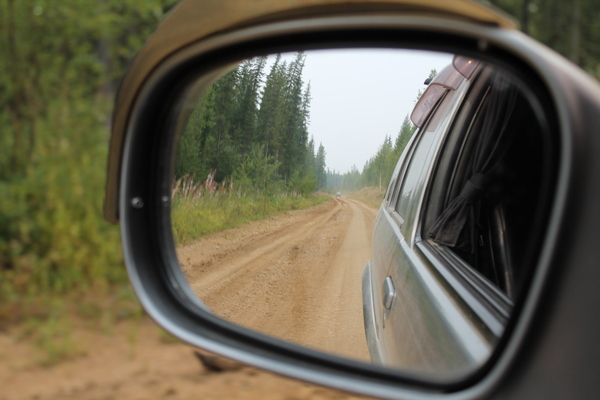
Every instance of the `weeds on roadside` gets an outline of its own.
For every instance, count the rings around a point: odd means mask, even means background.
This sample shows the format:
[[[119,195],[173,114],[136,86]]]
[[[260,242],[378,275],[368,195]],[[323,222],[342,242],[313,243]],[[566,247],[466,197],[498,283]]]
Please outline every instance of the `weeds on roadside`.
[[[351,194],[349,197],[357,200],[369,205],[374,208],[379,209],[383,200],[386,191],[377,187],[365,187]]]
[[[127,68],[128,59],[135,54],[173,1],[116,3],[100,2],[92,6],[78,1],[40,2],[20,1],[0,2],[0,14],[10,23],[0,24],[0,73],[2,84],[0,90],[0,236],[0,331],[21,331],[22,336],[45,354],[40,362],[50,365],[79,352],[71,335],[73,325],[85,324],[109,333],[112,322],[121,318],[136,318],[142,311],[134,297],[122,298],[120,292],[131,292],[122,259],[118,227],[105,222],[102,215],[111,108],[113,101],[112,86]]]
[[[64,360],[73,358],[87,354],[72,336],[72,321],[71,316],[61,311],[62,305],[55,305],[51,308],[53,310],[49,317],[42,320],[34,317],[27,319],[21,326],[19,330],[18,339],[30,341],[34,347],[41,351],[38,363],[43,366],[49,367],[59,363]]]
[[[73,99],[58,99],[48,105],[45,115],[37,120],[34,126],[37,139],[30,159],[22,175],[15,175],[0,181],[0,325],[18,322],[31,316],[40,317],[49,315],[52,302],[47,300],[71,293],[108,292],[128,284],[122,261],[118,228],[104,221],[102,215],[107,148],[106,144],[108,132],[104,122],[108,112],[108,103],[99,101],[95,104]]]
[[[251,221],[267,218],[281,212],[299,209],[307,208],[327,201],[330,197],[326,195],[318,194],[303,195],[281,191],[272,194],[250,193],[236,189],[232,182],[221,185],[216,184],[210,174],[204,183],[198,183],[193,176],[186,175],[175,183],[173,188],[171,221],[175,240],[177,244],[186,244],[207,234],[239,226]]]
[[[145,314],[129,287],[124,287],[111,293],[101,292],[91,292],[86,295],[79,293],[72,293],[59,296],[39,296],[29,299],[25,302],[26,307],[18,324],[13,324],[12,329],[17,340],[30,342],[40,353],[37,363],[43,366],[52,366],[66,360],[86,355],[85,349],[81,346],[73,335],[77,328],[98,331],[108,335],[113,335],[116,324],[120,322],[128,322],[129,328],[137,331],[137,326],[146,320]],[[45,303],[45,307],[40,306]],[[135,336],[132,341],[136,341]]]

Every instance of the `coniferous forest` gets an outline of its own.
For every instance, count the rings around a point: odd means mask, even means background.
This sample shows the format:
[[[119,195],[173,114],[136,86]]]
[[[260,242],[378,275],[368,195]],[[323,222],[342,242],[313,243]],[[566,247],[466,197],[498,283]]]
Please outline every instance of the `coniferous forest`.
[[[331,171],[326,164],[326,151],[322,145],[315,149],[314,138],[309,138],[308,127],[310,120],[310,83],[304,83],[302,72],[307,56],[300,51],[291,62],[282,61],[281,55],[277,55],[271,66],[267,68],[267,57],[261,57],[247,60],[213,84],[198,101],[190,117],[181,139],[175,167],[176,189],[183,185],[201,185],[208,178],[217,186],[246,193],[272,194],[286,192],[305,195],[318,190],[352,192],[368,186],[384,187],[389,180],[399,157],[415,129],[407,114],[396,137],[386,136],[377,153],[368,160],[360,171],[355,166],[349,171]],[[430,78],[435,77],[436,71],[431,70]]]
[[[191,115],[182,137],[175,167],[175,181],[191,177],[201,182],[209,176],[224,187],[237,188],[246,192],[271,193],[286,191],[299,194],[308,194],[325,186],[325,150],[321,144],[315,154],[315,142],[309,138],[308,129],[310,114],[310,84],[303,81],[302,73],[306,58],[306,54],[299,52],[291,62],[283,61],[279,54],[267,71],[267,57],[261,57],[247,60],[213,84],[199,100]]]

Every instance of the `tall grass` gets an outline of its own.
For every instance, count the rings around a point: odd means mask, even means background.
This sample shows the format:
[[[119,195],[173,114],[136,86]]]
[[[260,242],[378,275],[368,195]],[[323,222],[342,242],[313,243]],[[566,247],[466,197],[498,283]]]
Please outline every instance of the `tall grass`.
[[[268,195],[257,193],[250,193],[235,189],[233,183],[222,185],[216,184],[210,175],[204,183],[197,183],[193,176],[186,176],[177,181],[173,190],[172,213],[171,217],[175,240],[179,244],[186,244],[207,234],[239,226],[251,221],[267,218],[281,212],[292,210],[307,208],[327,201],[330,197],[326,195],[318,194],[303,195],[282,191]]]

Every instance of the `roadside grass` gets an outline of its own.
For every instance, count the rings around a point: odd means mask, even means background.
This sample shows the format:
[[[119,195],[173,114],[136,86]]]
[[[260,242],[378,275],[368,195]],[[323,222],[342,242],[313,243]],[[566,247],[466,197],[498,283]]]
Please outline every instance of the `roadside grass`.
[[[72,336],[73,324],[72,317],[59,311],[54,313],[46,320],[42,320],[35,318],[28,319],[23,325],[18,336],[20,340],[27,340],[36,348],[41,351],[36,363],[47,368],[66,360],[86,355],[87,353],[76,339]]]
[[[26,342],[39,351],[36,363],[45,367],[51,367],[64,361],[86,355],[87,351],[77,339],[73,332],[83,329],[97,332],[108,335],[113,335],[115,326],[122,321],[132,325],[129,341],[133,347],[137,339],[135,326],[146,320],[146,315],[139,304],[131,288],[127,285],[109,292],[93,290],[87,293],[76,292],[59,295],[43,295],[31,296],[23,299],[23,309],[18,310],[19,319],[8,326],[4,326],[3,330],[12,332],[15,338],[21,342]]]
[[[234,192],[216,193],[212,195],[192,196],[183,196],[178,194],[174,196],[171,216],[174,236],[177,245],[186,244],[207,234],[237,227],[249,222],[267,218],[286,211],[308,208],[322,203],[330,199],[329,195],[322,194],[298,195],[282,193],[272,195],[250,194],[241,194]]]
[[[59,312],[57,305],[60,299],[103,292],[108,293],[128,285],[127,276],[122,260],[118,227],[107,223],[102,216],[108,131],[105,124],[110,114],[109,101],[100,99],[92,103],[78,98],[58,98],[48,103],[44,115],[37,119],[31,129],[35,138],[30,157],[23,170],[0,179],[0,328],[32,318],[49,318],[53,312]],[[0,122],[0,126],[7,132],[13,128]],[[3,154],[0,159],[5,159],[7,155]]]
[[[385,195],[385,190],[377,187],[365,187],[349,195],[348,197],[355,199],[364,203],[374,208],[379,209]]]

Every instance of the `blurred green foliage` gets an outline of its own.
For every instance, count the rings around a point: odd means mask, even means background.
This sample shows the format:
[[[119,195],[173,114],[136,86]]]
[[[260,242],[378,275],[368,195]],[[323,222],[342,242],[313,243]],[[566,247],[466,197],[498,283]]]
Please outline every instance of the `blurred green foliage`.
[[[596,78],[600,80],[600,48],[598,44],[600,40],[600,0],[480,0],[481,2],[493,5],[516,18],[522,31],[543,43],[558,52],[578,65]]]
[[[80,0],[0,0],[0,324],[32,316],[57,320],[53,310],[61,308],[51,300],[69,293],[73,299],[80,293],[110,293],[128,284],[119,247],[118,228],[103,221],[102,209],[111,107],[119,77],[123,75],[129,62],[175,1],[171,0],[108,0],[92,2]]]

